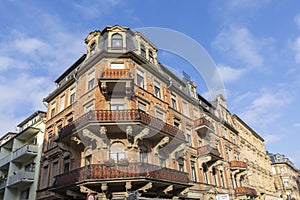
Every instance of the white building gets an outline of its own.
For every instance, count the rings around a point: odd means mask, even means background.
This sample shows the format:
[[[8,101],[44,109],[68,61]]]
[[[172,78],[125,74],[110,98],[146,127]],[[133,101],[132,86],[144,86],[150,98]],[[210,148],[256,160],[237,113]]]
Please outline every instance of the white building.
[[[36,198],[36,193],[39,175],[39,167],[44,134],[46,113],[42,111],[37,111],[30,116],[18,125],[18,133],[8,133],[0,139],[0,199],[11,200],[24,200],[28,199],[32,200]]]

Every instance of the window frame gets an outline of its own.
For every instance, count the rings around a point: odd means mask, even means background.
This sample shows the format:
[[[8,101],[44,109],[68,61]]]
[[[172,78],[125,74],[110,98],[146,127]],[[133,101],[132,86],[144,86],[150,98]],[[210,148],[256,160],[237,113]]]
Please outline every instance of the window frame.
[[[119,33],[114,33],[113,35],[112,33],[111,40],[111,48],[118,49],[124,48],[123,47],[123,35]],[[116,44],[120,44],[121,45],[116,45]]]

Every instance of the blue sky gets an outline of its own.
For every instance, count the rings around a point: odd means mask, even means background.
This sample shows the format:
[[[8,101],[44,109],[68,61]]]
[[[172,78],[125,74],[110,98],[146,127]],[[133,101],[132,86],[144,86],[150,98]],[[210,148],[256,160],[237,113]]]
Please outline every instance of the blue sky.
[[[237,114],[249,124],[264,138],[267,150],[284,154],[290,158],[300,169],[300,147],[299,143],[300,135],[300,106],[296,103],[300,102],[300,2],[296,1],[263,0],[193,1],[147,1],[95,0],[83,1],[53,0],[49,1],[27,0],[23,1],[9,0],[2,0],[0,6],[0,98],[0,134],[4,135],[8,131],[14,131],[16,125],[37,109],[45,109],[42,101],[55,87],[54,80],[78,58],[86,51],[84,40],[88,33],[98,29],[102,30],[105,26],[118,24],[132,28],[147,27],[157,27],[168,28],[185,34],[201,44],[215,62],[224,82],[228,107],[231,112]],[[181,72],[182,65],[188,64],[184,61],[171,62],[172,56],[165,56],[160,60]],[[198,92],[206,96],[208,92],[204,84],[197,80],[198,86]]]

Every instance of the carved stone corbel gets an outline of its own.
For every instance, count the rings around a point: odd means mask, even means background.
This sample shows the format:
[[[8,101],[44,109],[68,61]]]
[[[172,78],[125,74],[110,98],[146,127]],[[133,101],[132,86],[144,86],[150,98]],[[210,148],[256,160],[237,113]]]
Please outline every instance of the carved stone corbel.
[[[163,193],[167,194],[169,192],[173,190],[173,185],[169,185],[166,189],[163,190]]]
[[[139,191],[148,192],[146,191],[152,188],[152,182],[150,182],[148,183],[144,186],[138,189],[137,191]]]
[[[140,139],[141,141],[143,137],[149,134],[149,128],[144,128],[139,134],[134,137],[133,146],[133,148],[138,148],[138,142]]]
[[[133,134],[132,136],[133,130],[131,126],[127,126],[126,131],[126,135],[129,143],[128,144],[128,148],[131,148],[132,146],[132,142]]]
[[[131,182],[129,181],[127,181],[125,185],[126,191],[127,191],[131,190],[132,186]]]
[[[166,136],[165,137],[161,139],[161,140],[154,148],[155,155],[156,154],[158,154],[158,150],[161,146],[162,147],[169,142],[169,138],[170,137]]]
[[[212,157],[210,156],[205,156],[203,157],[199,157],[198,160],[200,166],[204,163],[206,163],[212,160]]]

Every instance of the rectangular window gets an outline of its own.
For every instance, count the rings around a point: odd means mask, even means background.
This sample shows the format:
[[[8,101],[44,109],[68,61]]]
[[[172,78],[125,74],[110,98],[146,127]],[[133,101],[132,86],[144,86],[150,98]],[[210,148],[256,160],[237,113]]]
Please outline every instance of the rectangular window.
[[[55,114],[55,110],[56,104],[54,101],[51,105],[51,109],[50,113],[51,119]]]
[[[89,165],[92,164],[92,156],[90,155],[88,156],[86,156],[85,159],[85,165]]]
[[[125,105],[124,100],[123,98],[112,98],[111,100],[110,109],[113,110],[123,110],[125,109]]]
[[[59,172],[59,166],[58,161],[57,161],[53,163],[52,170],[53,176],[52,181],[52,185],[54,183],[55,179]]]
[[[223,173],[225,172],[221,171],[220,171],[221,185],[222,187],[226,187],[225,186],[224,174]]]
[[[42,176],[43,180],[42,183],[42,187],[47,187],[48,183],[48,166],[44,166],[46,167],[43,167],[43,178]]]
[[[51,131],[48,135],[48,139],[46,149],[49,150],[52,146],[52,140],[53,138],[52,133]]]
[[[191,173],[192,177],[192,181],[194,182],[197,182],[196,170],[195,166],[195,162],[193,161],[191,161],[191,169],[192,175]]]
[[[199,137],[198,142],[199,147],[202,147],[203,145],[202,139],[200,138]]]
[[[64,157],[63,164],[63,172],[65,173],[69,172],[70,168],[70,157],[66,157],[65,159]]]
[[[226,159],[229,161],[231,161],[231,148],[227,147],[225,147],[226,155]]]
[[[186,102],[182,102],[183,112],[184,115],[189,117],[189,115],[188,104]]]
[[[88,75],[88,90],[91,90],[94,86],[95,73],[93,71],[92,73]]]
[[[137,74],[136,75],[137,81],[137,85],[142,88],[145,88],[144,73],[137,69]]]
[[[35,170],[35,163],[31,163],[25,166],[25,171],[30,172],[34,172]]]
[[[192,146],[192,141],[191,130],[187,128],[186,130],[187,136],[188,145]]]
[[[179,171],[184,172],[184,160],[182,157],[178,159],[178,163]]]
[[[148,106],[144,103],[140,102],[138,102],[138,109],[142,110],[142,111],[146,112],[146,107]]]
[[[179,119],[175,117],[173,120],[174,120],[174,127],[178,128],[179,130],[180,128],[180,119]]]
[[[69,103],[70,105],[74,103],[75,101],[75,96],[76,92],[75,87],[71,89],[70,94],[70,99]]]
[[[194,119],[198,119],[199,117],[199,112],[197,108],[194,108]]]
[[[153,62],[153,55],[152,51],[147,52],[149,53],[149,61],[152,62]]]
[[[94,110],[94,104],[93,103],[89,103],[89,104],[85,106],[85,113],[89,112],[90,111]]]
[[[234,159],[238,161],[239,161],[239,153],[235,151],[234,154]]]
[[[159,98],[161,98],[161,94],[160,85],[159,83],[155,81],[154,84],[154,95]]]
[[[60,112],[64,109],[65,105],[65,95],[64,95],[60,98],[59,107],[59,112]]]
[[[110,66],[111,69],[125,69],[125,67],[124,63],[111,63]]]
[[[161,120],[163,121],[164,119],[164,113],[162,111],[158,110],[156,110],[156,117]]]
[[[176,96],[172,94],[171,96],[172,106],[173,109],[177,110],[177,105]]]

